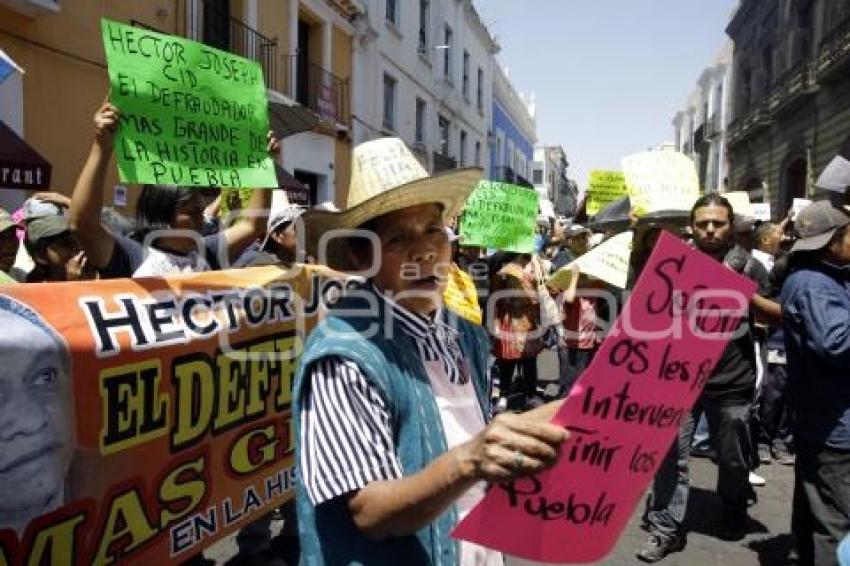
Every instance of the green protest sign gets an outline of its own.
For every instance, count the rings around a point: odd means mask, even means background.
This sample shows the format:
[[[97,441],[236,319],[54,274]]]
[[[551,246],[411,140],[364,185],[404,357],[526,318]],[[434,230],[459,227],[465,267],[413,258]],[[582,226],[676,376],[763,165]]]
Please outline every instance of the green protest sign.
[[[586,209],[588,215],[593,216],[597,214],[606,206],[612,202],[620,198],[628,195],[628,191],[625,181],[624,175],[618,171],[607,171],[595,170],[590,172],[588,180],[588,195]]]
[[[461,245],[477,246],[521,253],[533,253],[536,222],[539,204],[539,196],[535,190],[505,183],[486,181],[481,181],[468,199],[460,223]]]
[[[267,152],[268,109],[262,69],[257,63],[200,43],[102,19],[101,25],[110,82],[110,100],[121,112],[121,124],[116,136],[116,154],[121,182],[176,185],[267,188],[278,186],[273,163]]]

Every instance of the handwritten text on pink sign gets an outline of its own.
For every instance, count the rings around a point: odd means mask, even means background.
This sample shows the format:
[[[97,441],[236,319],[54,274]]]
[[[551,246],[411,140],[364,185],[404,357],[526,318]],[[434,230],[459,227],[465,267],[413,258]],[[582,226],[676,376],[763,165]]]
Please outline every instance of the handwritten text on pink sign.
[[[659,240],[627,304],[588,370],[582,375],[553,421],[571,431],[555,467],[541,475],[491,487],[486,497],[458,526],[452,535],[513,555],[538,561],[583,563],[598,561],[611,551],[669,448],[678,429],[695,402],[730,337],[739,329],[740,320],[755,289],[755,284],[665,232]]]

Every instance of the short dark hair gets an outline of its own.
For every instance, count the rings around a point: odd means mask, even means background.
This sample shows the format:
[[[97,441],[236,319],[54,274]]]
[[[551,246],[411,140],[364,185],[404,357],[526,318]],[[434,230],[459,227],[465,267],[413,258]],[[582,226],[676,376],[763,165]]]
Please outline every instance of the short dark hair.
[[[690,222],[693,226],[696,211],[700,208],[711,206],[721,206],[726,208],[728,212],[728,216],[730,224],[734,224],[734,212],[731,203],[719,193],[706,193],[706,194],[697,199],[690,212]]]
[[[755,228],[753,234],[755,242],[758,243],[762,242],[778,225],[774,224],[770,222],[762,222]]]
[[[136,214],[138,231],[142,233],[170,228],[175,213],[178,208],[191,200],[195,194],[195,189],[179,186],[145,184],[137,202],[137,210]]]

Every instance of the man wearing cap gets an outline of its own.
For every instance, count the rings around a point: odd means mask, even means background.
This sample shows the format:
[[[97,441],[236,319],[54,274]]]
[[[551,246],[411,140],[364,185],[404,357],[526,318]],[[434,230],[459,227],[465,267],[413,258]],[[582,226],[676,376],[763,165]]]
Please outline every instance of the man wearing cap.
[[[307,339],[294,384],[294,415],[299,476],[296,491],[302,558],[304,564],[468,564],[491,565],[503,563],[500,554],[449,537],[456,523],[483,497],[485,481],[506,481],[541,471],[554,463],[566,431],[547,422],[558,406],[549,404],[528,415],[500,415],[488,424],[487,360],[490,346],[482,328],[447,312],[442,304],[452,252],[444,221],[457,213],[480,177],[480,169],[463,169],[430,177],[400,139],[384,138],[354,148],[348,204],[341,212],[311,210],[304,215],[308,250],[319,262],[335,268],[366,273],[369,281],[337,303]],[[361,237],[351,237],[356,228]]]
[[[9,274],[14,264],[17,254],[19,242],[16,233],[17,225],[6,210],[0,208],[0,285],[5,284],[11,284],[16,282]]]
[[[270,216],[266,236],[261,245],[262,251],[275,255],[281,263],[289,265],[296,261],[297,245],[295,222],[306,211],[303,207],[296,205],[287,205]]]
[[[87,280],[96,279],[97,272],[90,266],[80,243],[72,234],[69,227],[67,217],[46,215],[27,221],[26,228],[25,246],[36,266],[27,276],[27,283]]]
[[[800,238],[791,249],[790,273],[781,290],[788,371],[792,390],[791,398],[795,411],[794,439],[796,454],[792,526],[801,565],[837,565],[836,547],[850,530],[850,232],[850,216],[827,202],[817,202],[800,211],[795,223]]]

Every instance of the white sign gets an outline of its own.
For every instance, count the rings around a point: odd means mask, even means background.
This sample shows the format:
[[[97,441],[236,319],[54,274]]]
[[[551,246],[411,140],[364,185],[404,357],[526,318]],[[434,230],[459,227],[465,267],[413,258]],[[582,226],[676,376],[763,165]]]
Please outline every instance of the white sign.
[[[651,212],[663,210],[690,210],[699,195],[699,181],[693,160],[681,153],[670,151],[654,151],[631,155],[622,159],[622,167],[632,205],[639,216]]]
[[[837,156],[830,162],[816,181],[815,186],[822,189],[843,193],[850,184],[850,161],[841,156]]]
[[[750,208],[754,219],[758,220],[767,222],[771,220],[771,207],[770,203],[751,203]]]
[[[592,276],[618,288],[624,289],[626,285],[633,232],[629,230],[610,238],[564,267],[555,272],[550,278],[548,282],[551,287],[558,289],[566,289],[575,273],[576,269],[581,273]]]

